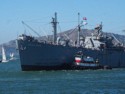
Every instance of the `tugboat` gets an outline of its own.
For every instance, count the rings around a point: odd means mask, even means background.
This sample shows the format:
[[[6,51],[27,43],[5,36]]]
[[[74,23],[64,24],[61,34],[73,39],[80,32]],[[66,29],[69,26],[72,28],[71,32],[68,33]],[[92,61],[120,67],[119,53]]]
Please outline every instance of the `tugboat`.
[[[98,59],[94,60],[92,57],[88,56],[84,56],[82,52],[83,51],[79,51],[79,53],[78,51],[75,57],[75,61],[73,65],[74,68],[77,69],[99,69],[103,68],[99,63]]]

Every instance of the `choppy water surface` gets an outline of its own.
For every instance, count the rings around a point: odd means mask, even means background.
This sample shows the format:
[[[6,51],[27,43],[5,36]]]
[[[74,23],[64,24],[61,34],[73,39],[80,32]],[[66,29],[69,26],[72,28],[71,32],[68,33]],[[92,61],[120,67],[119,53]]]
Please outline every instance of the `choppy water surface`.
[[[60,71],[35,71],[25,72],[21,71],[20,65],[19,61],[13,61],[15,62],[1,63],[0,66],[0,94],[125,94],[125,69],[121,69],[105,70],[72,70],[68,71],[64,70]]]

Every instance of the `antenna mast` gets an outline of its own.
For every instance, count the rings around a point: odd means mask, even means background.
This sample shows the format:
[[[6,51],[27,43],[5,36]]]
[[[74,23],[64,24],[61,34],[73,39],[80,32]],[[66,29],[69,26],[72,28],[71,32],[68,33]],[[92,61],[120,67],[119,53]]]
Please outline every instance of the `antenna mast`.
[[[55,11],[55,18],[52,17],[52,23],[51,21],[53,28],[54,31],[53,32],[53,40],[54,44],[56,44],[57,36],[57,13]]]
[[[80,13],[78,13],[78,35],[77,44],[79,47],[80,43],[80,30],[81,32],[80,23]]]

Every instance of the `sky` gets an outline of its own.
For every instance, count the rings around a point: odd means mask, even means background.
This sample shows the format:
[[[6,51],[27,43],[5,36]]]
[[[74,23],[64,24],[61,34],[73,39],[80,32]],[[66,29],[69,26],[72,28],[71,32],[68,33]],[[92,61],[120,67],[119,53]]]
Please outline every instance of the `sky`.
[[[4,43],[17,38],[17,36],[25,32],[28,34],[35,35],[31,30],[21,23],[23,21],[35,30],[41,35],[53,34],[52,33],[52,29],[51,25],[52,17],[54,17],[54,13],[57,12],[57,16],[59,24],[58,27],[58,32],[60,32],[75,28],[78,24],[78,11],[80,14],[80,18],[81,22],[85,16],[87,19],[87,23],[88,23],[84,28],[88,29],[92,29],[98,24],[103,23],[103,30],[104,32],[108,32],[125,35],[123,31],[124,29],[125,31],[125,0],[0,0],[0,44]]]

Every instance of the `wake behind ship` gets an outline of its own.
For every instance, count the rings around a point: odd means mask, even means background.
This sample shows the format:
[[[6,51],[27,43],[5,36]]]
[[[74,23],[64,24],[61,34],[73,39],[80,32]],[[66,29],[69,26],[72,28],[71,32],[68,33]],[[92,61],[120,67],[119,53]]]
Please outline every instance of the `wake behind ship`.
[[[20,35],[18,39],[17,39],[19,54],[20,55],[21,67],[23,71],[34,70],[54,70],[65,69],[67,70],[72,69],[72,65],[74,61],[75,54],[79,51],[82,51],[84,55],[93,57],[94,59],[98,59],[101,65],[107,65],[113,67],[119,68],[120,67],[125,67],[125,53],[123,45],[116,39],[113,35],[109,37],[109,36],[103,34],[102,29],[102,24],[98,25],[95,29],[91,36],[84,37],[81,35],[80,37],[81,26],[83,26],[83,24],[82,23],[78,24],[78,36],[76,40],[75,41],[71,41],[73,40],[69,38],[66,39],[57,33],[57,15],[55,12],[55,16],[56,17],[52,18],[52,24],[54,29],[53,40],[54,41],[48,41],[50,40],[44,41],[46,40],[40,40],[34,37],[28,36],[24,34]],[[114,43],[116,44],[113,44],[112,40],[116,40],[118,41]]]

